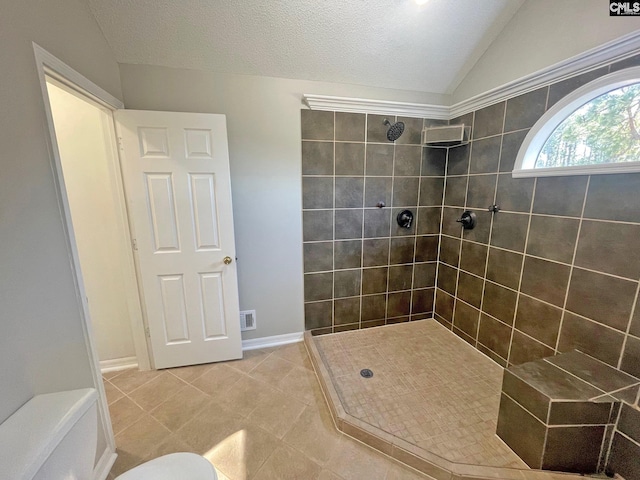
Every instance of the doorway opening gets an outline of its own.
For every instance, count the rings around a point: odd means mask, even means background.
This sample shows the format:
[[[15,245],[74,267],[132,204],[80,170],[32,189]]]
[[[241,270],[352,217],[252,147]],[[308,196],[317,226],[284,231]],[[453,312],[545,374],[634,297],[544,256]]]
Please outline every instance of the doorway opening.
[[[138,293],[132,270],[128,225],[117,152],[112,111],[65,84],[47,75],[46,83],[71,219],[94,337],[101,370],[106,371],[139,366],[132,328],[132,321],[139,313]]]
[[[132,343],[139,369],[163,368],[236,359],[242,357],[236,268],[226,121],[225,115],[124,110],[121,102],[47,52],[34,44],[51,138],[52,163],[73,266],[87,347],[94,366],[93,379],[100,385],[100,367],[133,364]]]

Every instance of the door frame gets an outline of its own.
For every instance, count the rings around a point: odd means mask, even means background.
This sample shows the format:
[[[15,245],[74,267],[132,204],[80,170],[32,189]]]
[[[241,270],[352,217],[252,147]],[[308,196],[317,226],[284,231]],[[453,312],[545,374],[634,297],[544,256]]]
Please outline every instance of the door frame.
[[[124,108],[124,103],[104,90],[51,54],[34,42],[33,46],[40,85],[43,98],[49,136],[47,140],[54,177],[54,182],[60,210],[62,216],[64,233],[69,253],[76,295],[81,318],[85,343],[91,364],[94,384],[99,393],[98,400],[101,407],[99,416],[107,442],[107,450],[98,461],[95,471],[99,476],[106,475],[115,460],[115,442],[101,372],[81,269],[75,236],[71,219],[71,213],[64,179],[60,154],[56,138],[46,79],[50,77],[111,111]],[[122,241],[131,247],[125,249],[125,279],[132,334],[139,369],[147,370],[152,367],[145,327],[136,268],[136,263],[132,247],[133,231],[129,218],[124,189],[114,121],[109,127],[112,133],[115,180],[119,200],[116,208],[123,221],[124,229]]]

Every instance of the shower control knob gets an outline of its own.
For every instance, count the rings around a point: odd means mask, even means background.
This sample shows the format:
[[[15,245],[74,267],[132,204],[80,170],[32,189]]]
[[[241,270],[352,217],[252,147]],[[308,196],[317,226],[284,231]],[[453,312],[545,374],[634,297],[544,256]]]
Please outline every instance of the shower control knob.
[[[472,229],[475,227],[476,221],[476,215],[474,212],[470,211],[466,210],[468,211],[464,211],[460,219],[459,219],[455,221],[461,223],[464,229]]]
[[[399,213],[398,214],[396,218],[398,225],[403,228],[410,229],[413,222],[414,217],[412,212],[409,210],[404,210]]]

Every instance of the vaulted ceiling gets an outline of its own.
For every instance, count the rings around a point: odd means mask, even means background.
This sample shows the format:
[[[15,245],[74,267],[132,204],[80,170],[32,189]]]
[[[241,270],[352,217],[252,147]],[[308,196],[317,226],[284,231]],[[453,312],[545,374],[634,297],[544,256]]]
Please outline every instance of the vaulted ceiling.
[[[412,0],[227,0],[87,0],[119,63],[146,64],[220,72],[344,83],[446,94],[451,93],[525,0],[430,0],[420,7]]]

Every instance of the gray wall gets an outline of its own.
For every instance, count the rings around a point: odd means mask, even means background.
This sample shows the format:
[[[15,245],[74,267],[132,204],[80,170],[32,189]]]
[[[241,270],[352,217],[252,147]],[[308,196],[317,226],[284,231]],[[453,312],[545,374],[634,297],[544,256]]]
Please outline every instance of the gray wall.
[[[0,136],[2,173],[0,179],[0,322],[2,329],[0,345],[0,423],[35,394],[93,386],[90,361],[85,345],[79,303],[74,287],[69,253],[64,236],[63,223],[54,186],[44,108],[32,45],[34,41],[114,95],[121,96],[118,67],[98,27],[83,2],[75,0],[45,1],[26,0],[22,1],[2,1],[0,8],[0,80]],[[98,442],[98,454],[102,453],[106,441],[101,433]]]
[[[121,76],[126,108],[138,109],[215,113],[227,114],[234,216],[238,264],[240,309],[257,309],[257,330],[243,333],[245,339],[303,331],[303,277],[302,254],[300,110],[302,94],[308,93],[426,103],[447,103],[449,98],[420,93],[314,82],[251,76],[225,75],[208,72],[137,65],[121,65]]]
[[[69,254],[65,241],[62,220],[54,187],[43,101],[31,41],[35,42],[116,96],[121,94],[117,65],[98,27],[83,2],[72,0],[53,2],[28,0],[19,2],[4,1],[1,7],[0,32],[0,102],[2,109],[0,120],[0,144],[2,148],[2,174],[0,178],[0,294],[2,334],[0,338],[0,422],[36,393],[75,388],[92,385],[90,367],[82,331],[79,303],[74,290]]]
[[[453,92],[454,104],[555,64],[631,32],[637,31],[640,26],[637,17],[609,17],[609,2],[602,0],[527,0],[460,83]]]

